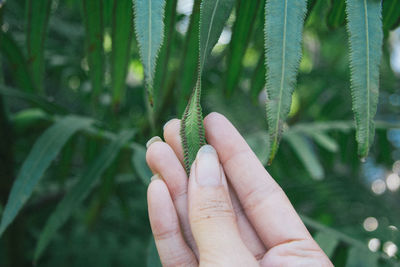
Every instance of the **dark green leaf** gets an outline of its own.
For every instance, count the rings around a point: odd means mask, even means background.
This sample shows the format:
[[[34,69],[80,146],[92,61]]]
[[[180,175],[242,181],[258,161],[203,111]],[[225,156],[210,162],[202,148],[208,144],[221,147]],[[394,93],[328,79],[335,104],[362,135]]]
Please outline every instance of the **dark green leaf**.
[[[81,129],[89,127],[92,123],[91,119],[73,116],[71,115],[60,120],[48,129],[38,138],[28,156],[25,160],[13,185],[3,214],[0,226],[0,235],[4,232],[7,227],[15,218],[20,210],[32,193],[35,187],[46,170],[58,154],[63,146],[74,133]]]
[[[37,89],[42,92],[44,91],[43,84],[43,80],[45,67],[44,60],[44,47],[50,11],[52,0],[27,0],[27,7],[26,5],[27,13],[27,40],[28,62],[32,77]]]
[[[262,90],[264,89],[265,83],[266,71],[265,62],[265,58],[264,54],[260,56],[259,60],[252,76],[251,83],[250,93],[254,103],[258,103],[259,99],[259,95]]]
[[[133,17],[132,0],[114,0],[113,7],[112,39],[112,49],[111,70],[112,82],[113,104],[118,107],[125,94],[126,86],[126,77],[130,56],[130,52],[133,28]]]
[[[267,75],[266,80],[267,97],[266,108],[271,147],[269,161],[271,163],[278,149],[279,143],[281,138],[283,125],[289,112],[291,104],[291,97],[295,86],[296,78],[301,56],[301,45],[303,26],[306,9],[306,0],[271,0],[266,2],[265,39]]]
[[[132,155],[132,162],[134,169],[141,180],[146,186],[150,183],[150,178],[152,177],[152,173],[148,166],[146,162],[146,151],[145,147],[142,146],[137,144],[134,144],[134,152]]]
[[[331,7],[330,11],[327,16],[327,24],[332,28],[336,28],[341,26],[344,25],[346,12],[345,11],[345,0],[332,0],[331,3]]]
[[[384,1],[383,2],[382,13],[383,19],[382,24],[383,22],[383,29],[386,31],[392,30],[398,27],[400,23],[400,1],[398,0],[386,0]]]
[[[353,110],[355,114],[356,130],[356,139],[358,143],[358,153],[361,158],[365,158],[374,139],[374,133],[375,129],[374,122],[374,118],[377,108],[379,89],[379,69],[382,51],[382,40],[383,38],[381,16],[381,5],[380,1],[374,0],[347,0],[346,5],[347,19],[348,21],[347,26],[349,35],[350,49],[351,85],[351,90],[353,105]]]
[[[35,251],[34,260],[37,261],[49,243],[51,239],[60,227],[64,224],[71,214],[85,198],[91,190],[96,181],[100,178],[103,173],[110,165],[118,154],[122,146],[125,145],[132,137],[135,131],[129,130],[124,130],[103,150],[87,168],[79,181],[71,189],[59,204],[48,220],[39,238]]]
[[[329,258],[331,258],[334,252],[337,245],[338,245],[339,241],[335,236],[330,233],[324,232],[318,232],[314,237],[314,239],[325,253]]]
[[[378,263],[379,255],[375,253],[365,253],[365,250],[355,247],[351,248],[350,247],[346,264],[346,267],[373,267],[378,266]]]

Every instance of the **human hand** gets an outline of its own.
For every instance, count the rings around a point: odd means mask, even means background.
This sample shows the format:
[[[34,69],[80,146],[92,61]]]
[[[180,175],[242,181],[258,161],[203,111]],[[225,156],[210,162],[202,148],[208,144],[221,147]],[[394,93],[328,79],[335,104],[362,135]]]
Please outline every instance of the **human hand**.
[[[240,134],[225,117],[217,113],[211,113],[204,120],[206,138],[209,144],[201,148],[193,165],[188,179],[183,166],[183,156],[179,132],[180,122],[177,118],[170,121],[164,126],[164,142],[159,138],[152,138],[148,143],[146,160],[154,175],[148,189],[148,207],[151,226],[160,258],[163,266],[333,266],[330,261],[311,236],[285,194],[281,188],[268,173]]]

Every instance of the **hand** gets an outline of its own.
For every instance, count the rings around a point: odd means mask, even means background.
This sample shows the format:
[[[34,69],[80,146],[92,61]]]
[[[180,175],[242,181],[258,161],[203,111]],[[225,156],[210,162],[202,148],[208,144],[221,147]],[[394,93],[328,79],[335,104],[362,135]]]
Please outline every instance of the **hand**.
[[[158,252],[163,266],[321,266],[333,266],[329,260],[311,236],[283,191],[265,169],[240,134],[225,117],[217,113],[212,113],[204,119],[206,138],[210,145],[203,146],[198,153],[188,179],[182,164],[183,156],[179,132],[180,122],[177,118],[170,121],[164,126],[164,143],[157,137],[148,141],[147,160],[154,175],[148,189],[148,205],[150,221]]]

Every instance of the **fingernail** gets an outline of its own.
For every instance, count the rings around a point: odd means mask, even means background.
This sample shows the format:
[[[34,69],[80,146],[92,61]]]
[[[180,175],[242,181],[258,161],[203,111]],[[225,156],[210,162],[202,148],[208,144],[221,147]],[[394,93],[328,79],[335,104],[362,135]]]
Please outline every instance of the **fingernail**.
[[[147,148],[152,144],[156,142],[162,141],[162,139],[160,138],[161,137],[155,136],[153,137],[147,141],[146,145],[146,149]]]
[[[217,186],[221,184],[221,179],[219,163],[218,157],[216,152],[214,148],[210,145],[203,145],[198,152],[196,160],[196,180],[199,185],[204,186]]]
[[[159,180],[157,179],[161,180],[161,176],[158,174],[156,174],[152,176],[150,180],[152,181],[157,180]]]
[[[174,118],[170,120],[165,123],[163,127],[163,130],[165,130],[166,126],[171,122],[176,119]]]

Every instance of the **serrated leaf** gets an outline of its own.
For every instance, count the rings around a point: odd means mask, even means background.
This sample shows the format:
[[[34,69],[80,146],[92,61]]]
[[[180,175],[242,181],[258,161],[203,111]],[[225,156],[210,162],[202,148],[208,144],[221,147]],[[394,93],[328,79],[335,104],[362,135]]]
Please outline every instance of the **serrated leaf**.
[[[35,187],[44,173],[58,154],[63,146],[72,135],[79,130],[89,127],[92,123],[91,119],[70,115],[61,119],[47,130],[37,139],[28,156],[23,163],[18,175],[12,187],[0,224],[0,235],[4,232],[10,223],[14,220],[18,213],[32,193]]]
[[[298,69],[301,57],[301,49],[302,34],[307,1],[305,0],[271,0],[266,2],[265,27],[265,41],[266,57],[267,75],[266,79],[267,99],[266,103],[267,119],[270,137],[271,150],[269,158],[269,164],[273,159],[278,149],[279,143],[281,138],[283,125],[289,112],[291,104],[291,98],[294,88]]]
[[[9,63],[10,69],[16,84],[19,88],[25,91],[30,92],[35,92],[36,90],[27,66],[27,61],[24,55],[19,47],[9,32],[0,31],[1,37],[0,47],[1,51]]]
[[[308,171],[312,178],[316,180],[320,180],[324,178],[324,170],[315,153],[310,146],[306,139],[298,134],[292,132],[288,132],[285,136],[285,138],[289,143],[295,152],[307,171]]]
[[[373,142],[375,129],[374,122],[374,118],[377,108],[379,89],[379,69],[382,51],[382,42],[383,38],[381,16],[381,5],[380,1],[374,0],[346,0],[347,26],[349,36],[350,50],[351,83],[352,105],[355,116],[356,128],[356,139],[358,143],[358,154],[361,158],[365,158],[368,154],[368,150]]]
[[[331,3],[331,8],[327,16],[327,25],[331,27],[332,28],[336,28],[341,26],[344,25],[345,21],[346,14],[345,9],[345,0],[332,0]]]
[[[400,23],[400,1],[398,0],[385,0],[384,2],[383,0],[382,14],[383,20],[382,18],[383,27],[384,31],[387,31],[392,30],[398,27]]]
[[[133,7],[132,0],[114,0],[113,4],[112,21],[112,44],[111,67],[113,105],[118,107],[125,94],[126,86],[126,78],[128,67],[128,63],[130,59],[130,52],[133,27]]]
[[[199,47],[199,63],[198,78],[194,89],[181,121],[181,127],[180,134],[182,142],[184,157],[184,163],[187,174],[189,175],[191,165],[193,162],[200,147],[206,143],[203,123],[201,103],[200,104],[201,90],[201,75],[204,64],[221,34],[226,21],[230,14],[234,4],[234,0],[205,0],[201,2],[200,13]]]
[[[103,36],[104,32],[103,19],[103,1],[84,0],[82,1],[83,7],[83,17],[85,25],[86,33],[85,47],[86,53],[89,69],[89,74],[91,82],[93,94],[94,96],[98,96],[103,90],[104,62]]]
[[[84,172],[81,179],[76,183],[57,206],[56,209],[49,218],[40,236],[35,250],[34,259],[36,261],[38,260],[51,240],[53,236],[62,225],[63,225],[73,212],[85,198],[91,190],[96,181],[100,178],[103,173],[110,165],[114,160],[118,154],[122,146],[128,142],[132,137],[135,131],[129,130],[124,130],[108,145],[102,151],[88,167]]]
[[[164,16],[165,0],[134,0],[135,20],[134,18],[136,36],[139,46],[141,60],[144,67],[148,97],[149,102],[152,107],[153,104],[153,83],[157,57],[163,41],[164,35],[164,25],[163,20]]]
[[[339,241],[335,236],[330,233],[324,232],[318,232],[314,237],[314,239],[327,256],[330,258],[332,257],[336,247],[339,243]]]
[[[30,71],[31,71],[32,77],[37,89],[42,92],[44,91],[43,85],[44,69],[45,69],[44,62],[44,46],[49,18],[51,4],[53,0],[27,0],[27,6],[26,4],[27,14],[27,29],[26,33],[27,37],[26,39],[28,56],[28,63]]]
[[[260,14],[262,10],[261,6],[262,0],[254,0],[250,1],[246,0],[241,0],[237,2],[236,15],[236,19],[232,31],[232,35],[229,47],[229,52],[227,60],[226,81],[226,92],[229,97],[232,94],[237,85],[238,84],[242,67],[242,61],[255,25],[255,20]]]

